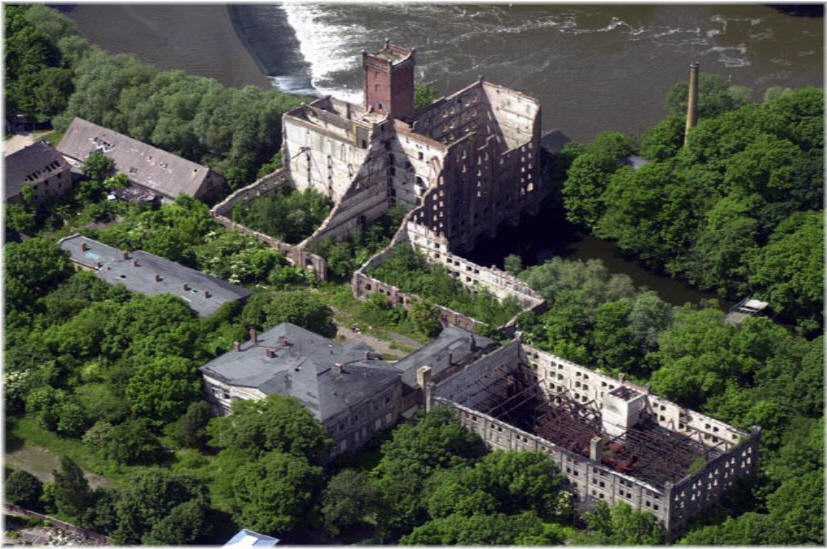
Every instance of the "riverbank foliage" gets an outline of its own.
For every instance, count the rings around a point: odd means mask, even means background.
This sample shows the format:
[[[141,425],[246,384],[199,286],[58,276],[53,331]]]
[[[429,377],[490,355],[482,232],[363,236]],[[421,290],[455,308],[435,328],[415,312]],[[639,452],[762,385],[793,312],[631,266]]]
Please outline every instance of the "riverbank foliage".
[[[488,324],[492,328],[505,324],[522,309],[514,298],[506,298],[501,302],[491,294],[483,290],[474,293],[452,277],[445,268],[440,265],[428,263],[422,254],[415,251],[408,245],[401,245],[394,248],[384,261],[369,271],[369,275],[398,288],[403,291],[414,294],[432,303],[436,303]]]
[[[224,175],[232,188],[253,181],[261,165],[270,161],[281,145],[281,115],[301,102],[300,97],[252,87],[236,88],[225,87],[214,79],[189,75],[181,71],[161,71],[140,61],[133,55],[107,53],[79,36],[71,20],[51,8],[33,4],[6,7],[5,11],[6,39],[6,109],[15,108],[40,120],[50,119],[57,129],[64,130],[77,116],[207,166]]]
[[[233,221],[288,243],[297,244],[313,233],[329,215],[333,203],[330,198],[309,188],[303,191],[287,188],[278,191],[270,195],[258,198],[247,204],[237,203],[232,213]]]
[[[637,255],[643,262],[736,301],[748,295],[767,300],[778,315],[797,324],[802,334],[818,334],[823,327],[823,161],[824,101],[822,89],[808,88],[769,94],[765,103],[748,103],[744,94],[729,88],[720,78],[709,76],[701,79],[700,119],[683,147],[682,89],[679,85],[669,94],[670,118],[652,127],[642,138],[639,146],[627,137],[611,132],[600,134],[590,145],[575,147],[579,153],[569,169],[562,195],[570,221],[588,227],[597,237],[616,240],[620,248]],[[637,169],[623,163],[629,153],[640,153],[650,161]]]

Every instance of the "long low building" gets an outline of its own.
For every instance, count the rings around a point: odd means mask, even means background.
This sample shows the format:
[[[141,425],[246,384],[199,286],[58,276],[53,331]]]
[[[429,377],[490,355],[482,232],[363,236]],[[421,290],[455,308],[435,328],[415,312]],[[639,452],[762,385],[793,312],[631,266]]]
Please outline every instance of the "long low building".
[[[109,284],[123,284],[128,290],[148,295],[171,294],[181,298],[196,312],[203,317],[211,316],[224,304],[228,302],[247,299],[252,292],[244,287],[235,285],[172,261],[141,250],[130,252],[124,251],[79,234],[75,234],[59,240],[60,248],[70,253],[70,259],[77,267],[92,272]]]
[[[225,186],[224,178],[209,168],[109,129],[80,118],[76,117],[67,129],[57,148],[59,152],[79,166],[91,153],[100,152],[114,161],[116,171],[125,174],[131,183],[167,198],[174,199],[181,194],[206,201],[217,196]]]

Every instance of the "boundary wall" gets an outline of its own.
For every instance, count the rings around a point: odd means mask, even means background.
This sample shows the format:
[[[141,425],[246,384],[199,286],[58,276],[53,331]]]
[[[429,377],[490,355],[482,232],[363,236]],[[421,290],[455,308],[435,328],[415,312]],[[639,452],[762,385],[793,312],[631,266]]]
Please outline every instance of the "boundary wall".
[[[273,237],[247,227],[242,224],[232,221],[231,216],[236,204],[247,204],[258,198],[271,195],[280,189],[293,186],[286,168],[281,168],[249,185],[235,191],[222,201],[214,206],[210,211],[211,217],[219,223],[229,229],[255,238],[271,247],[281,251],[289,263],[296,267],[312,269],[318,278],[322,280],[326,280],[327,270],[326,260],[321,256],[304,251],[302,244],[294,245],[283,242]]]

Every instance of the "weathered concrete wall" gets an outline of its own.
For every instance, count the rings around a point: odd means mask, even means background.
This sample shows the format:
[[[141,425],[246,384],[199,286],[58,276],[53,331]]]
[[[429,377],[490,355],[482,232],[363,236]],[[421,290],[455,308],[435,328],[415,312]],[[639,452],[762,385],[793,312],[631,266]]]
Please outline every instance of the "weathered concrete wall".
[[[292,245],[233,221],[230,217],[236,204],[245,204],[260,197],[270,195],[282,188],[291,186],[291,181],[286,168],[281,168],[249,185],[235,191],[224,200],[213,207],[210,211],[211,217],[221,224],[233,231],[252,236],[284,254],[286,260],[293,266],[312,269],[318,278],[325,281],[327,272],[326,261],[323,257],[304,251],[302,245]]]

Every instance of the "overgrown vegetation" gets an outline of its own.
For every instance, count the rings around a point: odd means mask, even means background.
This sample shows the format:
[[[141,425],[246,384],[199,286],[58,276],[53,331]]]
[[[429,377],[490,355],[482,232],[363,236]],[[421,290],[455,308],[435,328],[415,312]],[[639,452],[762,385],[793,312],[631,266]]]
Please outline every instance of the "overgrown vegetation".
[[[231,215],[234,221],[288,243],[297,244],[313,233],[329,215],[333,202],[327,197],[309,188],[303,191],[287,188],[264,197],[260,197],[248,204],[237,203]]]
[[[522,309],[514,298],[507,298],[501,302],[484,290],[474,293],[452,277],[448,273],[441,265],[429,264],[422,255],[416,252],[410,246],[396,246],[386,259],[368,274],[384,282],[395,286],[406,292],[413,293],[428,301],[439,304],[486,323],[493,328],[506,323]]]
[[[650,266],[684,277],[701,287],[736,300],[748,295],[768,300],[774,311],[797,325],[803,334],[817,334],[823,329],[823,101],[823,89],[807,88],[770,94],[764,104],[747,103],[747,95],[730,88],[718,77],[707,76],[701,79],[699,124],[690,132],[688,146],[682,147],[685,86],[677,86],[669,96],[670,118],[648,130],[638,146],[623,135],[606,131],[587,146],[572,145],[569,149],[578,153],[571,166],[562,192],[569,221],[589,227],[597,237],[615,239],[621,249],[633,252]],[[652,161],[636,170],[620,161],[631,152],[639,152]]]
[[[346,238],[335,241],[329,238],[325,238],[313,243],[308,247],[308,251],[321,255],[327,260],[329,273],[334,280],[349,281],[353,273],[372,256],[389,244],[393,236],[399,228],[407,210],[401,206],[391,208],[379,218],[362,228],[357,230]]]

